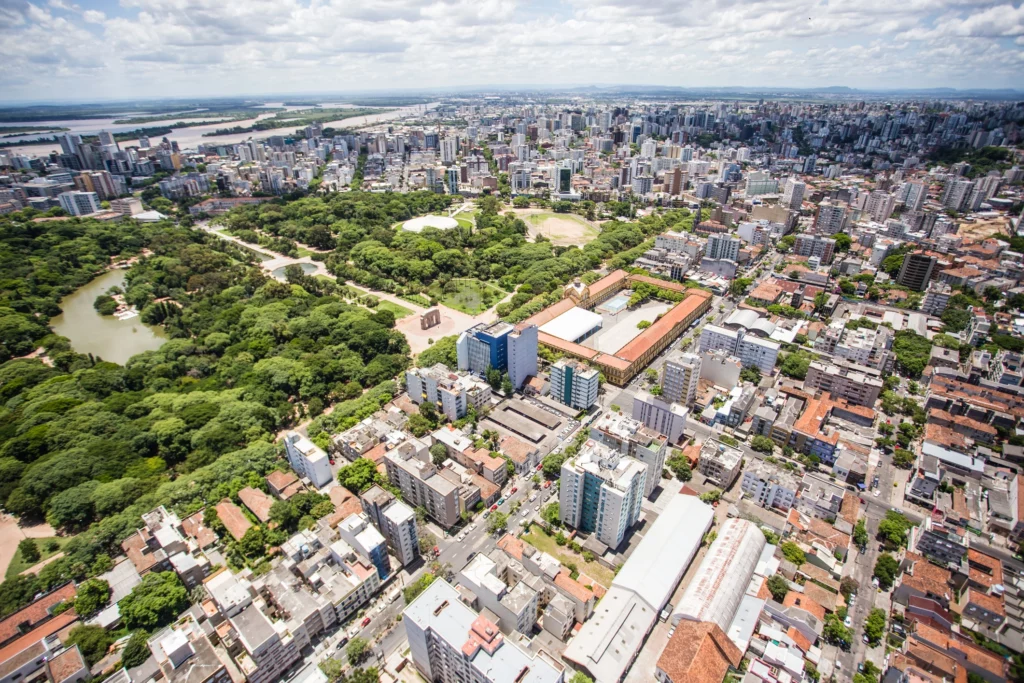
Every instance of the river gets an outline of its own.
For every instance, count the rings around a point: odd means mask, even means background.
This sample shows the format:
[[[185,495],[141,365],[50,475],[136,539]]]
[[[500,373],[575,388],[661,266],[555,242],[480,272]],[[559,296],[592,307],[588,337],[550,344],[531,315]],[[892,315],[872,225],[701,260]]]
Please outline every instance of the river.
[[[198,126],[176,128],[165,136],[152,136],[151,143],[156,143],[164,137],[177,142],[182,149],[195,149],[201,144],[234,145],[249,139],[264,139],[272,135],[289,135],[298,127],[216,136],[204,137],[204,133],[211,133],[219,128],[250,125],[261,119],[272,117],[276,113],[266,113],[250,119]],[[7,126],[47,125],[70,128],[70,132],[83,135],[93,135],[102,130],[116,132],[179,122],[180,118],[171,117],[164,122],[155,121],[144,125],[113,125],[113,118],[39,122],[12,122],[1,124]],[[324,127],[360,126],[393,119],[435,107],[437,102],[424,105],[413,105],[394,109],[380,114],[345,118],[324,123]],[[44,156],[53,151],[61,152],[59,142],[1,148],[0,152],[23,154],[31,156]],[[139,145],[137,139],[118,142],[121,148]],[[288,106],[286,110],[307,109],[312,107]],[[266,107],[284,107],[279,103],[266,103]],[[356,106],[331,103],[332,108]],[[27,138],[38,138],[38,135],[31,135]],[[212,113],[210,119],[217,118]]]
[[[72,347],[77,353],[90,354],[107,361],[123,364],[132,356],[142,352],[159,348],[168,338],[162,327],[144,325],[139,317],[120,321],[116,317],[100,315],[93,307],[94,300],[112,287],[123,285],[127,271],[118,269],[105,272],[60,301],[63,313],[51,319],[50,325],[56,333],[70,339]]]

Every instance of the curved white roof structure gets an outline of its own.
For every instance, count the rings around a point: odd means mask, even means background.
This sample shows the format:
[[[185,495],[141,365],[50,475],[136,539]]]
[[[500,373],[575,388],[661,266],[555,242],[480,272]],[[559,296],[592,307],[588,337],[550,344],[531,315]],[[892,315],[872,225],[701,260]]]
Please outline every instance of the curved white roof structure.
[[[726,325],[733,326],[738,326],[759,336],[768,337],[775,331],[776,325],[768,320],[759,316],[757,312],[749,309],[736,309],[725,322]]]
[[[766,543],[764,535],[754,523],[734,517],[723,524],[716,539],[692,578],[672,617],[674,623],[683,618],[696,621],[711,621],[716,623],[727,633],[742,600]]]
[[[402,226],[404,230],[417,233],[421,232],[424,227],[433,227],[439,229],[446,230],[458,227],[458,222],[453,218],[443,216],[431,215],[428,215],[407,220]]]
[[[575,342],[595,329],[601,327],[603,319],[601,315],[579,307],[574,307],[541,326],[540,331],[570,342]]]

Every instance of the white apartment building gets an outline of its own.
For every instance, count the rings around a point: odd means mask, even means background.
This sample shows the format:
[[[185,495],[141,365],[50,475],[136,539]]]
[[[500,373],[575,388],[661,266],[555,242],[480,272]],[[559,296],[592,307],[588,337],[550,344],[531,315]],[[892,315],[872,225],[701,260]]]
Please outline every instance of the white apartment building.
[[[306,437],[292,431],[285,436],[285,444],[287,457],[291,466],[300,477],[307,478],[315,488],[324,487],[334,479],[330,466],[330,462],[327,453],[321,449]]]
[[[403,611],[403,623],[410,646],[410,655],[417,670],[426,680],[438,683],[564,683],[564,667],[544,657],[522,649],[502,634],[498,626],[463,603],[459,592],[445,581],[435,581]]]
[[[797,493],[800,489],[800,480],[792,474],[765,461],[759,459],[755,459],[745,467],[741,481],[741,491],[754,502],[763,507],[775,508],[786,511],[793,507]]]
[[[701,373],[701,356],[691,353],[685,353],[668,359],[663,367],[661,380],[662,396],[669,401],[681,403],[686,406],[691,406],[695,398]]]
[[[516,631],[529,635],[536,623],[539,601],[539,593],[522,580],[509,587],[499,574],[499,568],[496,562],[483,553],[478,553],[459,574],[459,584],[470,590],[479,602],[480,607],[488,610],[497,616],[501,630],[506,633]]]
[[[770,374],[775,364],[779,349],[778,343],[762,339],[748,334],[743,329],[733,330],[709,324],[702,329],[700,340],[700,353],[715,351],[721,349],[726,351],[731,355],[739,359],[744,367],[756,367],[764,374]]]
[[[665,249],[671,252],[679,253],[684,251],[687,243],[692,240],[692,236],[688,233],[668,231],[655,237],[655,247],[661,249]]]
[[[728,489],[735,481],[742,467],[743,459],[743,452],[738,448],[730,446],[715,439],[708,439],[702,446],[699,456],[697,470],[713,484],[724,491]]]
[[[644,463],[647,467],[648,473],[656,473],[657,476],[648,476],[646,481],[644,495],[649,498],[659,482],[668,450],[668,437],[621,413],[608,411],[590,426],[590,437],[595,440],[619,451]]]
[[[599,389],[599,371],[573,359],[562,358],[550,367],[549,374],[550,386],[549,395],[555,400],[578,410],[586,410],[596,403]]]
[[[870,215],[873,220],[879,223],[885,223],[892,214],[896,203],[896,198],[889,193],[880,190],[876,190],[871,192],[867,195],[864,207],[865,212]]]
[[[508,336],[508,352],[507,357],[509,378],[515,390],[520,390],[529,377],[537,376],[538,366],[538,328],[535,324],[520,323]]]
[[[420,554],[415,515],[413,509],[400,500],[395,500],[384,511],[383,516],[385,527],[382,531],[387,539],[392,550],[403,566],[412,563]]]
[[[785,208],[799,210],[801,207],[806,188],[806,184],[793,177],[789,177],[785,183],[781,203]]]
[[[626,532],[639,518],[648,472],[645,464],[593,440],[587,440],[577,455],[564,463],[561,468],[559,502],[560,521],[583,532],[594,532],[598,540],[610,548],[618,548]]]
[[[824,201],[819,205],[814,227],[816,232],[820,234],[831,235],[843,232],[845,231],[848,214],[848,207],[844,204],[834,204],[828,201]]]
[[[70,191],[58,194],[58,200],[62,209],[67,213],[73,216],[81,216],[94,213],[100,211],[100,201],[97,193],[91,192]]]
[[[403,498],[412,506],[425,508],[430,516],[447,529],[460,520],[459,486],[438,474],[437,469],[431,461],[428,445],[418,439],[412,437],[385,454],[384,461],[389,480],[401,490]]]
[[[674,444],[678,443],[686,427],[688,411],[686,407],[675,402],[667,401],[644,390],[639,390],[634,399],[632,410],[632,418],[668,437],[669,443]]]
[[[293,634],[288,631],[283,621],[271,622],[255,603],[229,619],[245,652],[236,657],[236,663],[249,683],[269,683],[280,680],[288,669],[299,660],[301,656],[299,644]]]
[[[734,262],[739,260],[739,254],[741,243],[739,239],[730,235],[724,234],[713,234],[708,237],[705,252],[705,257],[712,259],[726,259]]]
[[[451,421],[458,420],[466,415],[470,406],[479,411],[491,397],[492,393],[490,385],[474,376],[464,373],[457,373],[450,370],[444,365],[439,363],[429,368],[412,368],[406,371],[406,384],[408,395],[413,402],[420,404],[426,401],[438,404],[441,413]]]

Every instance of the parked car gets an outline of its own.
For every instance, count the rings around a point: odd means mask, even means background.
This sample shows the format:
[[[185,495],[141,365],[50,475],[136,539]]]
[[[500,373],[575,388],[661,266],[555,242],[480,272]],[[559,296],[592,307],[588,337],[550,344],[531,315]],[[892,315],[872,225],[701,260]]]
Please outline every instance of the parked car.
[[[498,507],[498,504],[495,504],[491,506],[490,510],[493,512],[493,511],[497,511]]]
[[[368,616],[363,619],[361,623],[361,627],[364,628],[370,624],[372,619]]]
[[[545,481],[543,485],[543,488],[546,489],[550,487],[551,483],[550,481]]]
[[[336,649],[342,649],[349,641],[348,637],[344,637],[340,640],[339,640],[336,646]]]
[[[513,486],[511,490],[511,494],[513,494],[517,492],[519,487]]]
[[[502,497],[500,498],[499,499],[497,504],[500,506],[507,500],[503,497]]]

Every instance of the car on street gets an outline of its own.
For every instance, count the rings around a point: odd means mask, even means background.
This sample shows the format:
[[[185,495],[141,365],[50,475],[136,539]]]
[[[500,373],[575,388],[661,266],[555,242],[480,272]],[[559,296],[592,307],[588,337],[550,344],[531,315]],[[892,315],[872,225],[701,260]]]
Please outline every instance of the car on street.
[[[342,649],[349,641],[348,637],[344,637],[340,640],[339,640],[336,646],[336,649]]]
[[[498,503],[497,503],[499,506],[504,504],[506,500],[504,497],[500,497],[502,498],[499,498]]]
[[[879,489],[875,489],[873,492],[873,494],[875,497],[879,497],[880,495],[880,491]]]
[[[498,507],[498,504],[495,504],[491,506],[490,511],[497,511]]]
[[[476,523],[473,523],[469,525],[468,530],[470,532],[474,531],[477,527]]]
[[[852,618],[848,615],[847,615],[844,620],[844,624],[847,628],[851,627],[852,623]]]
[[[867,634],[863,634],[863,635],[862,639],[865,644],[869,643],[869,640]]]
[[[361,623],[361,627],[364,628],[370,624],[372,619],[368,616],[363,619]]]
[[[550,487],[551,483],[550,481],[545,481],[543,485],[544,490],[545,489],[547,489]]]
[[[511,490],[511,494],[515,494],[518,490],[518,487],[513,486]]]

